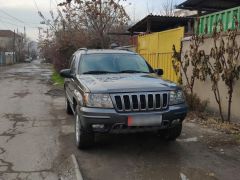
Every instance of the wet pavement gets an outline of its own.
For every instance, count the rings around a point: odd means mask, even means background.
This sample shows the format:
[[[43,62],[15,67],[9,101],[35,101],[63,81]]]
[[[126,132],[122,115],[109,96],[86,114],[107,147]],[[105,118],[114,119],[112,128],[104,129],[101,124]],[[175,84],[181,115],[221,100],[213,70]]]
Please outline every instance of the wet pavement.
[[[62,112],[62,106],[59,107],[58,99],[45,94],[52,88],[49,84],[49,80],[51,73],[51,69],[49,65],[42,65],[39,61],[35,61],[30,64],[19,64],[11,66],[0,67],[0,98],[1,96],[0,105],[0,179],[6,180],[17,179],[27,179],[31,180],[46,179],[53,180],[58,179],[55,169],[61,162],[61,160],[58,156],[60,149],[60,144],[59,137],[62,133],[61,129],[67,116],[60,117],[56,112],[60,108]]]
[[[235,180],[240,178],[240,147],[238,143],[232,141],[232,137],[206,128],[202,128],[198,125],[187,121],[184,125],[182,136],[175,142],[168,143],[162,140],[155,134],[107,135],[97,135],[96,140],[96,145],[88,150],[81,151],[76,148],[74,142],[74,124],[73,117],[65,114],[64,107],[64,98],[61,92],[57,88],[52,86],[49,82],[51,71],[51,66],[34,61],[30,64],[20,64],[8,67],[0,67],[0,98],[1,96],[0,106],[0,179],[7,180],[15,179],[19,180],[24,179],[34,180],[43,179],[57,179],[57,170],[63,161],[68,158],[71,154],[75,154],[79,163],[84,179],[89,180],[190,180],[213,180],[217,179],[222,180]]]

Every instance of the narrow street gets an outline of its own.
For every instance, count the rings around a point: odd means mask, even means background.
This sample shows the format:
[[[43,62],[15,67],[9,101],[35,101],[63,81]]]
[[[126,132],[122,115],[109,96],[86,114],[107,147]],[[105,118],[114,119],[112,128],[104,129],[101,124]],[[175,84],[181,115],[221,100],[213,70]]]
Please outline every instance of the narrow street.
[[[0,95],[1,99],[0,104],[0,180],[23,179],[35,180],[42,179],[47,179],[52,180],[58,179],[55,170],[60,162],[62,161],[57,159],[60,148],[59,135],[64,132],[64,124],[67,119],[65,113],[60,114],[57,112],[63,110],[62,103],[58,103],[58,99],[51,97],[47,93],[51,88],[48,83],[51,73],[50,65],[42,65],[39,61],[35,61],[30,64],[18,64],[11,66],[0,67],[0,82],[1,86],[0,91]]]
[[[240,165],[240,145],[231,140],[231,137],[212,130],[200,127],[194,123],[186,122],[184,128],[182,135],[176,142],[166,143],[154,134],[112,135],[97,135],[96,140],[96,145],[89,150],[81,151],[76,148],[74,142],[74,124],[73,117],[66,114],[64,108],[64,97],[62,91],[53,86],[49,82],[51,71],[50,65],[42,64],[38,60],[31,63],[18,64],[11,66],[0,67],[0,95],[1,99],[0,104],[0,180],[57,180],[58,168],[61,163],[72,154],[76,155],[84,180],[173,180],[177,179],[184,180],[213,180],[217,179],[222,180],[234,180],[239,179],[240,173],[239,169]]]

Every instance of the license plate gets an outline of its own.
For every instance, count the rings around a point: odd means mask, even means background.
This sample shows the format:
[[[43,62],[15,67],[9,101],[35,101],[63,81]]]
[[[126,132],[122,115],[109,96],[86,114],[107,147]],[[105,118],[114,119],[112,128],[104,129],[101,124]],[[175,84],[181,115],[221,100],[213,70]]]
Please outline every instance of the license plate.
[[[138,115],[134,116],[128,116],[128,126],[161,126],[162,120],[162,115]]]

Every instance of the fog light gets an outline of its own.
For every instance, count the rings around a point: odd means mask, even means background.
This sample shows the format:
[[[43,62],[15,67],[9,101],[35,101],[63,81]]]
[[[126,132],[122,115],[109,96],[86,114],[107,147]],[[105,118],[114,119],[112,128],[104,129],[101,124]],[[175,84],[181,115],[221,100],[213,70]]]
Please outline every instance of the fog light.
[[[104,127],[104,124],[96,124],[92,125],[92,128],[97,129],[104,129],[105,125]]]
[[[172,125],[176,125],[180,124],[181,120],[179,119],[174,120],[172,121]]]

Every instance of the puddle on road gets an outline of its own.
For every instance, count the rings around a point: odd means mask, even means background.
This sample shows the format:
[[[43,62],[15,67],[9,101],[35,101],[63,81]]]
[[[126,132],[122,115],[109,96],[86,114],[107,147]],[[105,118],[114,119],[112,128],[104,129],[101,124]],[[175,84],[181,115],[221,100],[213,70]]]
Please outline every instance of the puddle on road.
[[[27,96],[27,95],[32,94],[30,92],[26,91],[22,91],[20,92],[16,92],[15,91],[14,96],[11,97],[11,99],[14,98],[18,98],[16,97],[23,98]]]
[[[64,96],[64,90],[62,89],[53,89],[49,90],[49,91],[45,93],[47,95],[59,97],[60,96]]]
[[[17,128],[16,127],[18,123],[23,123],[29,121],[29,119],[25,117],[21,114],[4,114],[4,116],[3,117],[8,119],[13,122],[14,122],[13,127],[13,128]]]
[[[4,114],[3,117],[7,119],[12,122],[13,122],[13,123],[10,129],[6,129],[3,133],[0,134],[0,137],[7,137],[9,138],[5,141],[8,142],[16,136],[23,133],[23,132],[17,130],[18,125],[19,126],[23,126],[22,122],[23,123],[24,123],[28,121],[29,121],[25,116],[24,118],[22,114]]]

